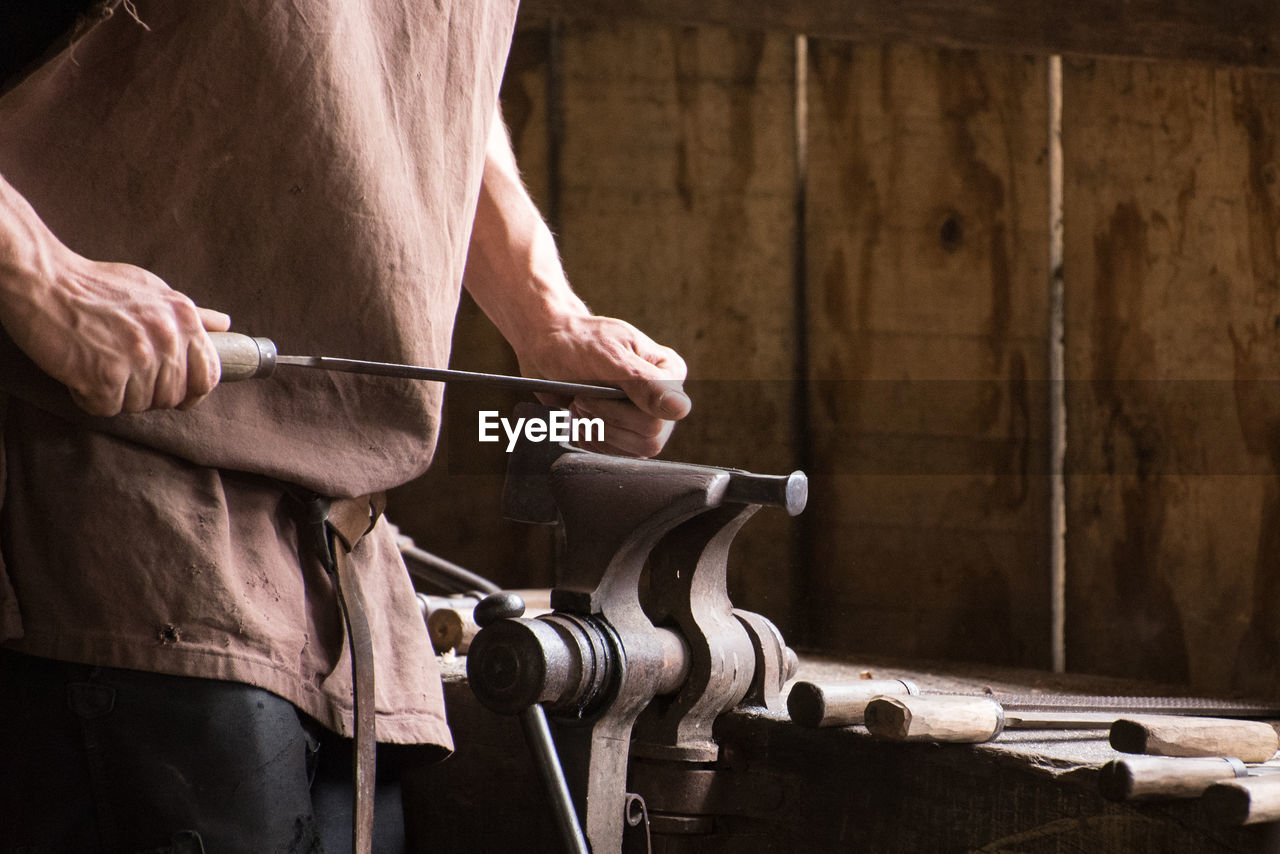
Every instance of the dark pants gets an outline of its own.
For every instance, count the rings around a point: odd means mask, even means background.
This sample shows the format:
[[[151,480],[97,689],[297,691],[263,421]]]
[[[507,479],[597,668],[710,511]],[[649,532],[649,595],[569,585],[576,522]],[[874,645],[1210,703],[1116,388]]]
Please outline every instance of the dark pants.
[[[71,664],[0,651],[0,851],[4,854],[141,854],[272,854],[276,852],[342,852],[351,850],[351,743],[320,728],[277,695],[243,684]],[[374,852],[389,854],[404,851],[404,824],[397,773],[409,749],[380,748]]]

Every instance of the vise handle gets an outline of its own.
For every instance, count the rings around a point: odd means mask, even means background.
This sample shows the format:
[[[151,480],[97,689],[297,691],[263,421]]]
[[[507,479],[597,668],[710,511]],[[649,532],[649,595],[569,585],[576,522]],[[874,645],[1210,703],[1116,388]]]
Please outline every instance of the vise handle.
[[[527,743],[533,756],[536,769],[550,799],[554,821],[561,838],[566,854],[590,854],[542,706],[532,703],[519,711],[518,716]],[[476,606],[474,616],[476,622],[482,629],[504,619],[517,619],[525,613],[524,601],[516,594],[508,591],[489,595]],[[474,659],[469,657],[469,666]]]

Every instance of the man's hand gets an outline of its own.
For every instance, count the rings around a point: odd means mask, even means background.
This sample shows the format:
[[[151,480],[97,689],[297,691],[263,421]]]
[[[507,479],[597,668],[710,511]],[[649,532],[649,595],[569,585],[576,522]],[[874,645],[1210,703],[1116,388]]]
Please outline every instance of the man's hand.
[[[628,401],[581,397],[570,400],[543,395],[543,403],[568,407],[576,417],[600,418],[605,424],[603,443],[584,443],[588,449],[631,456],[650,457],[660,452],[674,429],[674,422],[688,415],[692,403],[681,387],[686,375],[686,364],[674,350],[658,344],[631,325],[621,320],[587,314],[565,318],[553,333],[535,338],[525,352],[518,352],[523,374],[545,378],[616,384],[628,393]]]
[[[68,387],[78,405],[91,414],[103,416],[161,408],[189,408],[210,392],[219,380],[220,366],[214,346],[206,331],[226,331],[230,321],[225,314],[200,308],[148,271],[132,265],[92,261],[75,253],[58,241],[11,186],[0,178],[0,323],[15,343],[45,372]]]
[[[16,344],[44,371],[67,386],[77,404],[90,414],[104,416],[167,408],[190,408],[216,387],[221,372],[217,354],[206,331],[227,331],[230,321],[226,315],[197,307],[150,272],[130,265],[82,260],[60,273],[55,281],[32,286],[16,311],[4,311],[3,325]]]
[[[605,423],[605,444],[592,448],[635,456],[653,456],[661,450],[674,428],[673,422],[687,415],[692,404],[681,388],[687,366],[676,352],[658,344],[624,321],[594,315],[569,287],[552,235],[521,182],[501,114],[494,113],[464,283],[473,298],[511,344],[526,375],[555,380],[615,383],[627,391],[630,401],[577,398],[571,401],[543,396],[543,402],[569,406],[576,415],[601,418]]]

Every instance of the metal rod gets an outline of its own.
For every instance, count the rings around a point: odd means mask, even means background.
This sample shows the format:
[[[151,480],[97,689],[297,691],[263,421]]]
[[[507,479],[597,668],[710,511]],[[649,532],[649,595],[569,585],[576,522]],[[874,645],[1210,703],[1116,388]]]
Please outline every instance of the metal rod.
[[[444,382],[471,382],[520,391],[611,399],[627,399],[626,392],[614,387],[475,372],[320,356],[293,356],[281,355],[276,357],[276,364],[297,367],[408,379]]]
[[[502,588],[490,580],[422,548],[410,537],[393,525],[392,529],[399,551],[406,562],[406,566],[411,576],[451,592],[461,593],[476,592],[486,595],[499,592]]]
[[[579,821],[547,722],[543,708],[535,703],[521,711],[519,718],[527,743],[534,758],[536,768],[550,800],[554,820],[567,854],[589,854],[589,849]]]
[[[1007,729],[1058,730],[1072,730],[1076,729],[1091,730],[1108,729],[1118,716],[1119,712],[1057,712],[1025,711],[1009,713],[1007,709],[1003,724]]]
[[[979,694],[997,702],[1007,711],[1013,713],[1093,713],[1171,715],[1268,719],[1280,719],[1280,707],[1274,703],[1225,700],[1191,697],[1098,696],[1056,694],[985,694]],[[964,694],[955,696],[974,696]]]
[[[875,699],[884,695],[906,695],[918,698],[927,703],[952,699],[981,699],[993,702],[1012,716],[1027,718],[1038,715],[1077,714],[1104,714],[1114,716],[1146,714],[1265,719],[1280,719],[1280,708],[1273,702],[1178,696],[1107,696],[1059,693],[1021,694],[978,691],[921,694],[915,683],[904,680],[880,679],[821,683],[799,682],[793,686],[787,703],[793,720],[804,726],[825,727],[865,723],[866,708]]]

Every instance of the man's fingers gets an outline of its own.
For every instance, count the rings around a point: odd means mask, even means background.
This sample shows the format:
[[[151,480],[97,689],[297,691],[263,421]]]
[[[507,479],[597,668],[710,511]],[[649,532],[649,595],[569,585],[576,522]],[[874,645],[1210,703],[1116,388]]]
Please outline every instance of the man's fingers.
[[[191,408],[211,392],[218,383],[221,375],[221,365],[215,349],[206,336],[192,339],[188,345],[185,397],[177,404],[177,408],[184,410]]]
[[[638,434],[620,427],[606,425],[603,443],[588,443],[585,447],[590,450],[633,457],[646,458],[657,456],[662,450],[674,427],[674,422],[662,422],[666,424],[657,436],[647,436]]]
[[[144,411],[150,408],[154,399],[155,383],[154,377],[141,377],[135,374],[130,376],[125,386],[120,411],[124,413],[135,413]]]
[[[584,445],[587,449],[638,457],[653,457],[662,451],[674,428],[674,422],[647,416],[631,404],[619,401],[593,399],[585,405],[577,401],[571,410],[575,417],[588,418],[599,418],[604,424],[603,441]]]
[[[658,369],[662,378],[679,380],[683,381],[687,376],[687,365],[681,356],[673,349],[657,343],[639,333],[636,338],[630,342],[632,350],[643,360]]]
[[[600,418],[606,426],[606,435],[610,428],[624,429],[639,436],[651,437],[659,435],[667,421],[643,412],[635,405],[629,401],[589,398],[576,398],[572,407],[574,411],[587,418]]]
[[[212,309],[202,308],[197,308],[204,329],[209,332],[224,332],[229,331],[231,323],[231,319],[229,315]]]
[[[656,343],[642,335],[630,343],[636,358],[632,363],[633,378],[622,381],[620,385],[635,405],[648,415],[667,420],[678,420],[687,416],[692,408],[691,399],[683,392],[682,384],[687,374],[687,366],[678,353],[672,349]]]
[[[117,394],[114,399],[100,392],[90,395],[83,394],[73,389],[70,393],[73,400],[80,408],[91,415],[106,417],[117,415],[121,410],[121,394]]]
[[[190,409],[211,392],[221,379],[221,364],[215,347],[207,335],[195,333],[187,340],[185,386],[182,397],[172,405],[181,410]],[[208,308],[196,307],[200,323],[205,332],[225,332],[230,330],[231,319],[228,314]]]
[[[151,399],[145,408],[174,408],[186,399],[188,382],[186,359],[170,355],[160,356]]]
[[[636,407],[648,415],[665,420],[678,420],[687,416],[692,408],[691,400],[684,392],[680,381],[673,380],[636,379],[623,381],[619,384]]]
[[[220,369],[216,353],[207,338],[192,338],[188,343],[185,358],[173,355],[159,356],[137,368],[122,382],[104,382],[90,392],[71,391],[74,402],[91,415],[108,417],[124,413],[135,413],[153,409],[179,408],[188,409],[200,401],[217,385]]]

